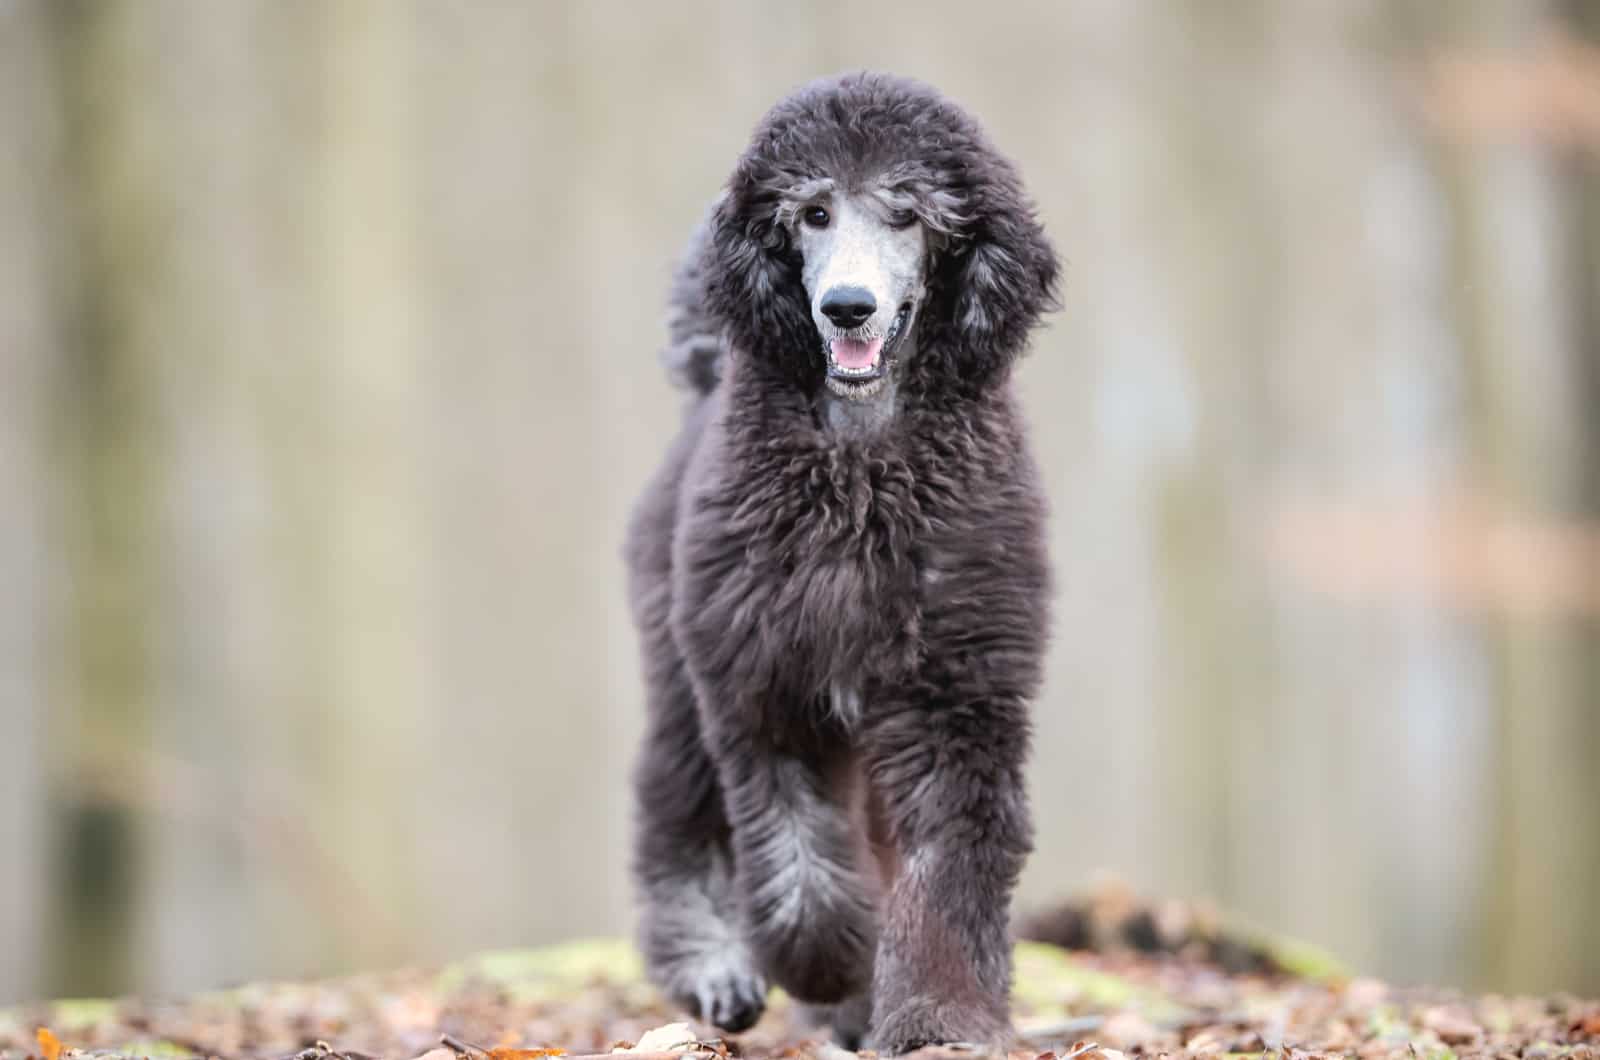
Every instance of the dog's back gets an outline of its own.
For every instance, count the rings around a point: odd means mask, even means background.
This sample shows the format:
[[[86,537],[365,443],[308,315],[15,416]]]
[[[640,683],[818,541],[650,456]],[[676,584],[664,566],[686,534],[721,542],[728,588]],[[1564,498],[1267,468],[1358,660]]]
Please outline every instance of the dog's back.
[[[703,221],[695,230],[674,275],[669,298],[668,318],[668,345],[662,350],[661,357],[672,382],[696,395],[708,395],[720,380],[725,351],[720,330],[705,308],[702,252],[708,225]]]

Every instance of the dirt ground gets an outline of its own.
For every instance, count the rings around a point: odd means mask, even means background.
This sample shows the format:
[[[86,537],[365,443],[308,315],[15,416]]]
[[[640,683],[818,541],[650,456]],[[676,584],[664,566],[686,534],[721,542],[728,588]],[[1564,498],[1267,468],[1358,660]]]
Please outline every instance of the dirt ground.
[[[1446,1060],[1470,1057],[1600,1057],[1600,1003],[1570,998],[1465,997],[1445,991],[1393,988],[1372,979],[1349,976],[1321,954],[1279,942],[1253,940],[1219,930],[1204,913],[1178,906],[1139,908],[1114,895],[1063,907],[1022,926],[1036,941],[1019,943],[1014,1004],[1019,1041],[1012,1060],[1122,1060],[1123,1056],[1328,1055]],[[0,1060],[76,1060],[96,1055],[255,1057],[348,1060],[429,1056],[427,1060],[533,1060],[554,1050],[576,1057],[638,1044],[647,1032],[684,1019],[643,982],[637,956],[625,942],[605,940],[535,950],[486,954],[443,969],[407,970],[327,982],[252,985],[183,999],[59,1001],[0,1010]],[[793,1007],[776,992],[766,1017],[749,1033],[723,1042],[705,1025],[663,1032],[643,1041],[633,1060],[674,1052],[691,1057],[854,1057],[825,1043],[822,1033],[799,1024]]]

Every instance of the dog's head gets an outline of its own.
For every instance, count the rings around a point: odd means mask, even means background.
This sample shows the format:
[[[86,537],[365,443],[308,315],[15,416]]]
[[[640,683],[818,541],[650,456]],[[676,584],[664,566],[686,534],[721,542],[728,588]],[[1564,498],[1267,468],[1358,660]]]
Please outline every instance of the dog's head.
[[[995,377],[1012,363],[1041,314],[1053,305],[1058,265],[1012,165],[993,149],[974,120],[921,83],[882,75],[855,74],[813,83],[781,102],[762,120],[715,209],[702,261],[707,304],[737,347],[809,387],[822,383],[839,396],[868,401],[898,371],[977,384]]]

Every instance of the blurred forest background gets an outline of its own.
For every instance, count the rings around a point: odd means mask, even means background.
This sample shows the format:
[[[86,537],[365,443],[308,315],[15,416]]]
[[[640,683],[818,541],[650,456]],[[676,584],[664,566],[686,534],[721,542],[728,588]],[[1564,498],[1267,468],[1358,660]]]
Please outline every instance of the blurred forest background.
[[[1032,770],[1040,839],[1022,897],[1034,906],[1111,870],[1153,895],[1206,896],[1264,926],[1322,942],[1363,972],[1488,989],[1600,991],[1600,3],[1161,2],[407,3],[390,0],[0,0],[0,997],[182,990],[265,976],[302,977],[628,928],[626,782],[642,705],[618,553],[625,510],[675,428],[679,404],[656,361],[670,264],[763,110],[800,81],[866,65],[927,78],[974,110],[1021,167],[1068,265],[1064,302],[1019,375],[1052,497],[1060,603]]]

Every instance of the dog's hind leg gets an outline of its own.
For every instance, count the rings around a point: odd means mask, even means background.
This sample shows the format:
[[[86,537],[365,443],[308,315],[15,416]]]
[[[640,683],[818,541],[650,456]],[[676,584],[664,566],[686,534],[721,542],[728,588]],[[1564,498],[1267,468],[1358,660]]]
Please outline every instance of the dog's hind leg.
[[[739,1032],[756,1023],[764,1009],[767,986],[739,929],[727,822],[716,774],[701,739],[692,690],[680,663],[651,680],[648,731],[635,771],[636,829],[633,869],[640,902],[640,941],[652,980],[676,1003],[727,1032]]]

